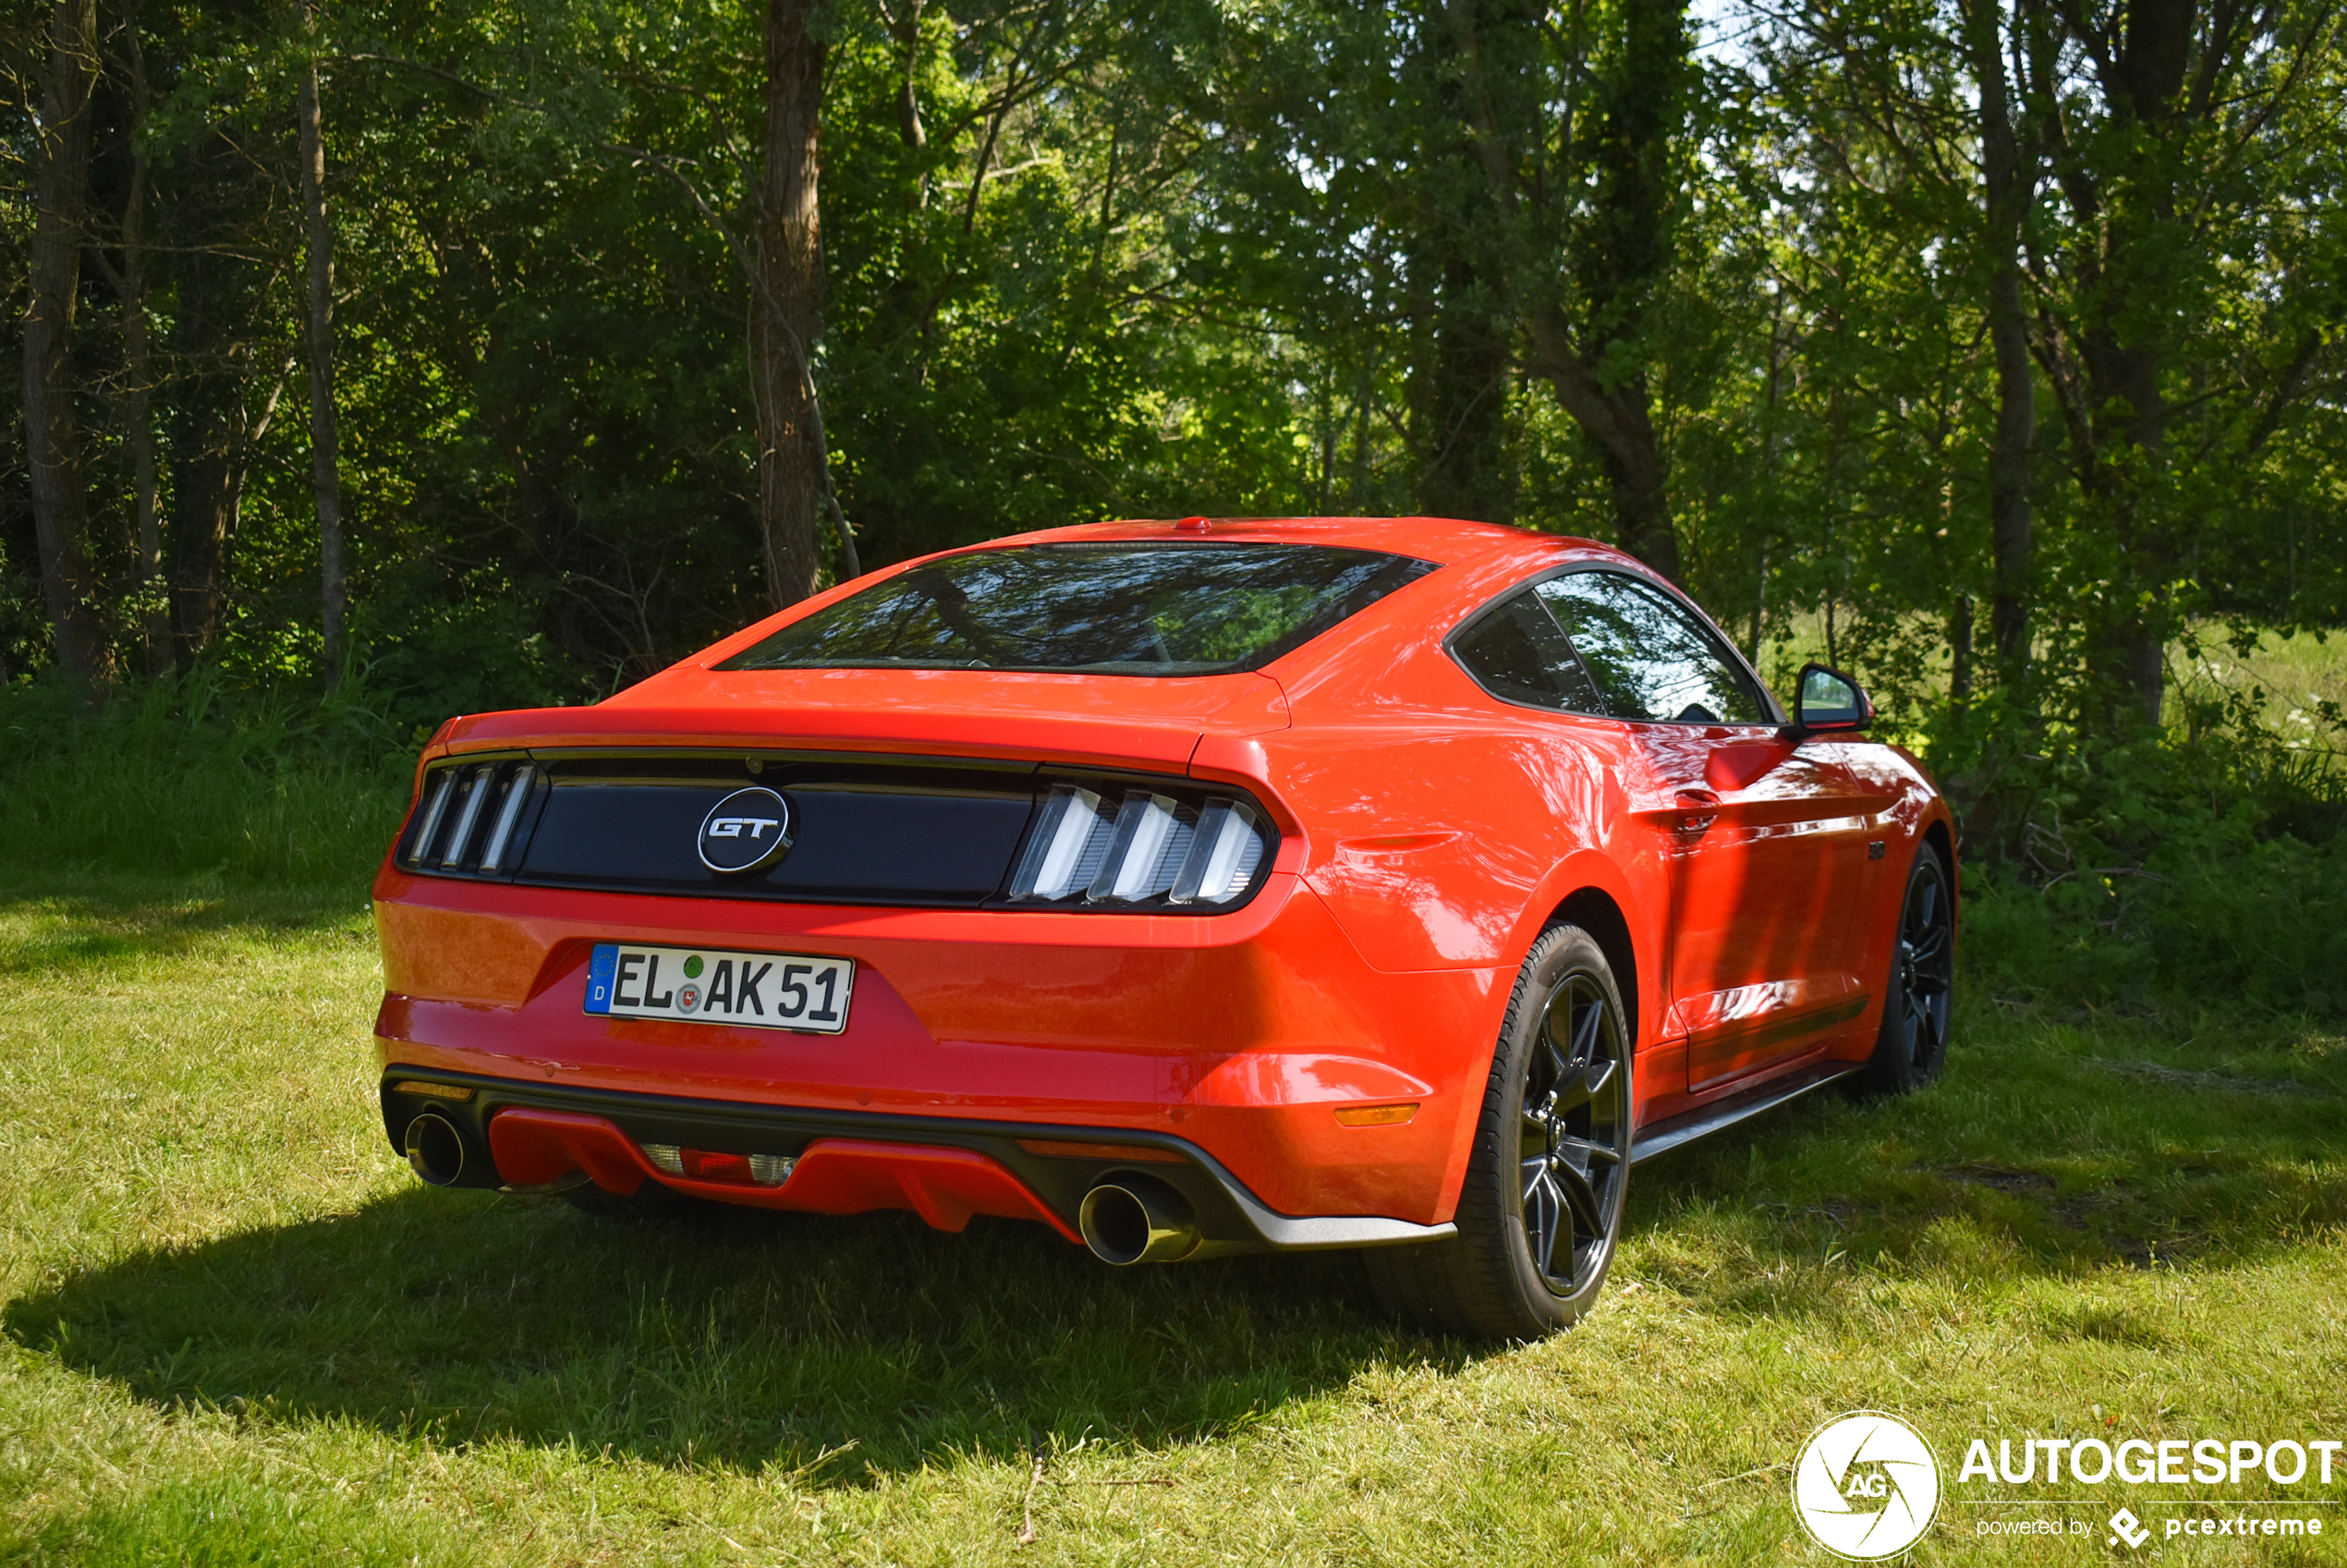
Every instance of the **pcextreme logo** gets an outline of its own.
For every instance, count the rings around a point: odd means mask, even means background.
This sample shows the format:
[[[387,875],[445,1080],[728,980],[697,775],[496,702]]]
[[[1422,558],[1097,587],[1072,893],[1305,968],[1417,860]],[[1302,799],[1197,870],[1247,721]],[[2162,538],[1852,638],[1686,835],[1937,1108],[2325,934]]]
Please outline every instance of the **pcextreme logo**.
[[[1794,1510],[1810,1537],[1828,1551],[1851,1561],[1868,1562],[1892,1557],[1906,1550],[1928,1529],[1939,1506],[1940,1485],[1937,1456],[1920,1434],[1902,1419],[1883,1413],[1861,1410],[1830,1419],[1811,1435],[1795,1463],[1792,1485]]]

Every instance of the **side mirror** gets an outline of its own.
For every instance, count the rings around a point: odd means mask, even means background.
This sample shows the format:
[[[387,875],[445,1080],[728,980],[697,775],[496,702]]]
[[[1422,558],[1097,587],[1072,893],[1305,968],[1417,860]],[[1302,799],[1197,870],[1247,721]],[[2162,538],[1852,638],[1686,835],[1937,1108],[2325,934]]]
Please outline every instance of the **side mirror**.
[[[1795,740],[1820,734],[1861,732],[1868,726],[1875,716],[1875,709],[1858,684],[1843,674],[1812,662],[1800,671],[1790,737]]]

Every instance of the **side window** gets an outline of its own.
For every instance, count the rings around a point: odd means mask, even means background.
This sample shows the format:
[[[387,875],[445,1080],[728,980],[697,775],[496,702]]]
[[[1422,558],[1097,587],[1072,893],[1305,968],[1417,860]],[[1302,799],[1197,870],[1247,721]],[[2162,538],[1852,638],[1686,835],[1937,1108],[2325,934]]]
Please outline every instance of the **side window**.
[[[1756,687],[1709,630],[1666,593],[1619,572],[1575,572],[1538,584],[1536,591],[1565,630],[1611,715],[1626,720],[1742,723],[1770,723],[1770,711]]]
[[[1506,700],[1590,713],[1604,713],[1604,708],[1573,649],[1535,591],[1519,592],[1487,614],[1454,644],[1458,657],[1484,688]]]

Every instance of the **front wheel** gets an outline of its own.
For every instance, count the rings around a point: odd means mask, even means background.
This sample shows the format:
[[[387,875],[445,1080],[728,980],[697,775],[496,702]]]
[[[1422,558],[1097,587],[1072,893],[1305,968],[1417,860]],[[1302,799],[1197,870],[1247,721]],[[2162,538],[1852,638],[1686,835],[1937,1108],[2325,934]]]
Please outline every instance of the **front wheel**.
[[[1936,847],[1927,842],[1918,847],[1908,881],[1894,937],[1883,1016],[1874,1052],[1857,1080],[1864,1093],[1888,1095],[1909,1093],[1935,1080],[1944,1066],[1948,1044],[1953,970],[1954,906],[1946,869]]]
[[[1521,969],[1495,1051],[1455,1222],[1458,1234],[1441,1243],[1371,1250],[1364,1255],[1374,1286],[1387,1307],[1416,1326],[1482,1338],[1530,1339],[1570,1326],[1594,1304],[1613,1257],[1622,1223],[1632,1142],[1631,1059],[1620,993],[1601,947],[1580,928],[1559,925],[1542,933]]]

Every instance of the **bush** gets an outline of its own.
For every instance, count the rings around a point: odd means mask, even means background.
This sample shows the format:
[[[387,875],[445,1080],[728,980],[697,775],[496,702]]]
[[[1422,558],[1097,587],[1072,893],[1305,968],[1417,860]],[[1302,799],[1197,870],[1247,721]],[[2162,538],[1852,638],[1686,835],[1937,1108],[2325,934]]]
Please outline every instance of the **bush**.
[[[2262,1014],[2347,1015],[2347,785],[2331,753],[2285,745],[2246,711],[2200,715],[2187,735],[2123,744],[2084,743],[2023,760],[2000,780],[2000,799],[1982,803],[1981,819],[2013,827],[1968,842],[1966,942],[1969,972],[1994,991],[2049,1000]]]
[[[35,682],[0,691],[0,862],[15,872],[95,867],[167,876],[217,875],[284,885],[364,884],[404,811],[419,735],[397,731],[350,692],[304,699],[227,689],[209,673],[119,690],[103,705],[89,707],[60,685]]]

